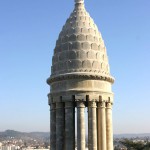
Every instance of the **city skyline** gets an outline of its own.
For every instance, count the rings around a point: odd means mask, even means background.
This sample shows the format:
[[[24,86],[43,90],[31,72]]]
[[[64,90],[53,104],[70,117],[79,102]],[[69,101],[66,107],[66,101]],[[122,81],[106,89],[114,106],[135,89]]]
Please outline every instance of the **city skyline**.
[[[50,73],[51,59],[57,38],[62,27],[69,15],[73,7],[74,0],[69,1],[50,1],[46,0],[42,3],[40,0],[32,2],[28,0],[20,2],[19,0],[12,1],[7,0],[1,2],[0,9],[1,26],[0,33],[0,84],[0,106],[1,121],[0,131],[11,129],[22,131],[49,131],[49,109],[47,95],[49,88],[46,82],[46,80]],[[133,0],[132,3],[128,0],[124,2],[91,1],[85,0],[87,10],[98,26],[100,31],[101,32],[106,46],[111,66],[110,70],[116,80],[113,86],[113,90],[115,94],[113,110],[114,133],[146,133],[150,132],[148,115],[150,114],[149,106],[150,102],[148,99],[150,81],[147,79],[150,75],[150,68],[147,68],[150,64],[149,58],[150,54],[149,50],[150,46],[149,40],[150,38],[150,34],[149,25],[150,27],[149,15],[150,11],[148,7],[150,3],[148,0],[140,1]]]

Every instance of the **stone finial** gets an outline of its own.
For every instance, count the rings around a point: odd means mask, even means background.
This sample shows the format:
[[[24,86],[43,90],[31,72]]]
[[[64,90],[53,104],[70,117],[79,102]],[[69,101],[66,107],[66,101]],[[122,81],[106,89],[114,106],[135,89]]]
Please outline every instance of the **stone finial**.
[[[75,0],[76,5],[78,3],[84,3],[84,0]]]

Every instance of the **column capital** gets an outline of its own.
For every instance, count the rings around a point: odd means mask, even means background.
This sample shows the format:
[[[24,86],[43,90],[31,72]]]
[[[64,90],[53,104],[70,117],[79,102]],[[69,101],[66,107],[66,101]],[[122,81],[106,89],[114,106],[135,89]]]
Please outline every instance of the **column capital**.
[[[73,108],[74,106],[74,102],[65,102],[65,109],[69,108]]]
[[[50,111],[52,111],[56,109],[56,104],[55,103],[51,103],[50,106]]]
[[[86,100],[96,102],[100,101],[99,100],[99,95],[97,94],[88,94],[90,95],[86,95]]]
[[[88,103],[88,107],[92,108],[96,108],[97,106],[96,107],[96,102],[94,101],[89,101]]]
[[[104,101],[100,101],[102,102],[98,102],[98,108],[106,108],[106,102]]]
[[[75,100],[76,102],[80,101],[85,102],[86,100],[86,95],[84,94],[78,94],[76,95],[75,96]]]
[[[61,95],[62,101],[63,102],[70,102],[74,101],[73,96],[71,95],[63,95],[62,97]]]
[[[76,104],[77,104],[77,108],[85,108],[85,102],[79,101],[77,101]]]
[[[107,110],[108,109],[112,109],[112,105],[114,105],[110,102],[107,102],[106,105]]]
[[[99,102],[102,103],[107,101],[106,97],[104,96],[99,96]]]
[[[48,105],[52,105],[50,104],[53,103],[51,94],[50,93],[46,96],[48,96]]]
[[[56,109],[60,109],[64,108],[64,103],[62,102],[57,102],[56,105]]]

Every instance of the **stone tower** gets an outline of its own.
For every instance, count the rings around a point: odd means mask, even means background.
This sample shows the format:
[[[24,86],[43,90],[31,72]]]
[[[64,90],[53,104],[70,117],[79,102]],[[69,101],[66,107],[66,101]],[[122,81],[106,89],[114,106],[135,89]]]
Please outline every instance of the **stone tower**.
[[[52,59],[51,74],[47,81],[50,86],[50,93],[48,94],[50,109],[50,142],[51,150],[75,150],[75,123],[77,127],[77,150],[85,150],[85,126],[88,126],[88,146],[89,150],[113,150],[113,142],[112,119],[112,113],[113,95],[111,87],[115,79],[110,75],[109,64],[105,45],[101,35],[95,23],[86,10],[84,6],[84,0],[75,0],[75,7],[73,11],[63,27],[56,42],[56,46],[54,50],[54,54]],[[87,113],[88,117],[88,121],[85,121],[85,114]],[[77,121],[75,121],[75,113],[77,114]],[[86,106],[88,111],[89,112],[85,112]]]

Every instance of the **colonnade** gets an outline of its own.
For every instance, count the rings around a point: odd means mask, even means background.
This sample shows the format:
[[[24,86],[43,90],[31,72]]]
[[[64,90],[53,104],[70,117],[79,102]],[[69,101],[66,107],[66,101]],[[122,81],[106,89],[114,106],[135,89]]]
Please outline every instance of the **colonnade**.
[[[75,150],[75,108],[77,108],[77,150],[85,150],[86,139],[85,138],[85,133],[86,127],[85,129],[86,124],[85,119],[85,109],[87,106],[88,112],[88,149],[91,150],[113,150],[113,141],[112,120],[112,103],[103,101],[99,102],[93,101],[84,102],[84,101],[71,102],[66,101],[68,102],[63,102],[51,103],[50,116],[51,116],[50,125],[50,144],[51,150]]]

